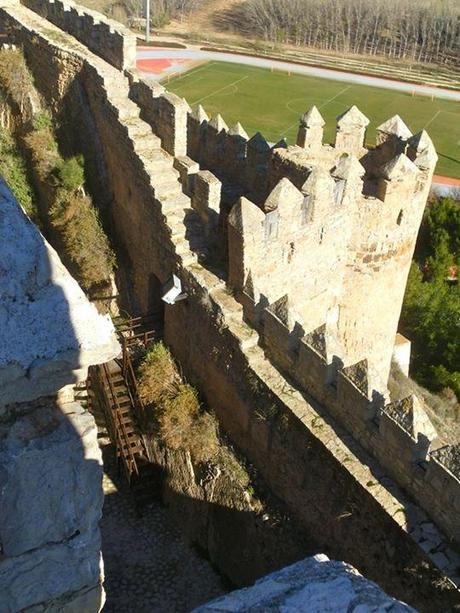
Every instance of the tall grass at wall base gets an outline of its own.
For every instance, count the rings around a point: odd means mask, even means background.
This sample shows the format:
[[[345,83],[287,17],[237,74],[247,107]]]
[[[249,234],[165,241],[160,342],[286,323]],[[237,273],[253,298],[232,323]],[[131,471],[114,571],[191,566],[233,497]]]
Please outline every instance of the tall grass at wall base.
[[[33,194],[28,180],[26,166],[13,137],[4,129],[0,127],[0,173],[10,188],[16,199],[23,208],[27,214],[35,223],[39,223],[39,217],[34,202]]]
[[[93,288],[108,283],[115,264],[115,258],[100,222],[98,214],[89,197],[81,193],[58,189],[55,202],[50,211],[51,226],[60,233],[66,256],[78,272],[78,278],[83,288],[89,291]]]
[[[79,157],[63,159],[59,153],[52,126],[48,122],[44,115],[34,123],[39,129],[33,129],[24,139],[31,158],[31,163],[38,182],[51,197],[45,212],[46,222],[62,249],[60,254],[72,273],[86,291],[109,282],[115,263],[114,255],[91,200],[84,192],[84,180],[83,159]]]
[[[168,398],[174,396],[177,392],[180,379],[178,371],[171,355],[168,349],[161,341],[153,344],[149,349],[144,358],[139,368],[139,395],[144,403],[150,405],[161,405],[163,398]]]
[[[15,109],[13,109],[21,115],[22,120],[29,121],[32,117],[40,98],[34,86],[33,78],[28,68],[22,53],[17,49],[0,49],[0,89],[7,94]]]
[[[141,398],[147,407],[152,429],[166,447],[175,450],[188,451],[194,463],[201,464],[211,462],[219,466],[222,472],[243,489],[249,488],[250,479],[246,469],[220,437],[216,417],[202,407],[196,389],[183,381],[176,364],[169,350],[161,341],[151,346],[138,368],[139,390]]]

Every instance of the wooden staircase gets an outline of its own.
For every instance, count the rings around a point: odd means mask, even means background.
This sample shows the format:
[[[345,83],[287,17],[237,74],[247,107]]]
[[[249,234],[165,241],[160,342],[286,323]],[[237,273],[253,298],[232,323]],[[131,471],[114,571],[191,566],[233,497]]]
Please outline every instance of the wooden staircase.
[[[147,459],[147,452],[143,438],[137,426],[133,409],[133,402],[120,367],[115,360],[98,368],[103,396],[104,411],[110,436],[116,447],[117,457],[122,463],[127,480],[130,485],[134,475],[139,475],[138,463],[142,459]]]
[[[142,506],[150,502],[160,494],[162,469],[150,461],[144,438],[139,424],[144,416],[144,407],[137,392],[137,381],[130,354],[130,347],[141,344],[145,346],[152,340],[158,336],[154,331],[146,330],[142,323],[142,318],[123,323],[118,332],[123,351],[122,357],[105,364],[91,368],[89,386],[98,397],[103,410],[109,436],[116,449],[117,459],[123,470],[138,507]]]

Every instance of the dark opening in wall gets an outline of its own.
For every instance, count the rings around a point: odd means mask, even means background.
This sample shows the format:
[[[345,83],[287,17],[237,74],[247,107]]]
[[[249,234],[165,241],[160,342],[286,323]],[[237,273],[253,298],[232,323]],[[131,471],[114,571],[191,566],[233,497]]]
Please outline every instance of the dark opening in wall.
[[[162,299],[162,285],[157,276],[152,273],[149,277],[149,298],[148,311],[155,323],[155,327],[160,330],[164,327],[164,303]]]

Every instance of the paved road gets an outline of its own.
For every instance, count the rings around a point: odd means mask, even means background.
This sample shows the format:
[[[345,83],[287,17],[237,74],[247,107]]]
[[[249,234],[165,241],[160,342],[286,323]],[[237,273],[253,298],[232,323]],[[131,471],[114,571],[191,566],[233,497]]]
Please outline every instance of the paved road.
[[[149,49],[145,47],[138,47],[137,59],[184,59],[192,61],[218,61],[236,63],[244,65],[283,70],[305,75],[331,79],[363,85],[362,84],[407,92],[417,91],[418,93],[430,95],[434,93],[438,97],[460,101],[460,92],[445,89],[402,82],[395,80],[344,72],[318,67],[296,64],[284,61],[237,54],[203,51],[196,49],[181,49],[161,48]],[[173,72],[179,72],[187,70],[187,65],[176,65]],[[160,78],[165,75],[155,75],[155,78]]]

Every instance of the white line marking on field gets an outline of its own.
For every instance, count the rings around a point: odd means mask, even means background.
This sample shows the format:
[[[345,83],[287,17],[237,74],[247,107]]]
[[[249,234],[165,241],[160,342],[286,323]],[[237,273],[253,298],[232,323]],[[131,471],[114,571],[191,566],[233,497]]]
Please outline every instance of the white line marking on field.
[[[176,81],[177,80],[182,80],[186,78],[192,77],[198,73],[199,72],[210,66],[210,64],[206,64],[202,66],[202,67],[194,69],[193,68],[188,71],[183,73],[176,76],[173,75]]]
[[[243,77],[219,89],[214,92],[195,101],[191,102],[191,105],[194,105],[200,103],[205,100],[223,91],[229,87],[230,87],[250,77],[247,75]]]
[[[441,112],[441,110],[438,110],[429,121],[425,124],[424,129],[426,129],[437,117]]]
[[[326,101],[318,107],[320,109],[326,106],[331,102],[337,98],[351,88],[351,86],[348,86],[339,92],[334,96],[328,100]]]

